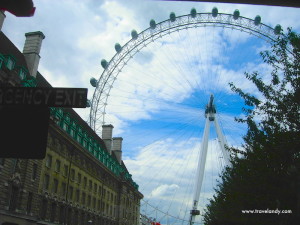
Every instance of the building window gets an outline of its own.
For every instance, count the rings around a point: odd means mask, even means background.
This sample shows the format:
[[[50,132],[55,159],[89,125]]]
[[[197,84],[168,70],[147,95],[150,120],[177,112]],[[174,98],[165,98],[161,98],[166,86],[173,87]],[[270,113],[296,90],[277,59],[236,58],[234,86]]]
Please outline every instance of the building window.
[[[50,222],[54,222],[55,221],[56,211],[56,203],[52,203],[51,206],[50,221]]]
[[[101,209],[101,202],[102,201],[98,200],[98,205],[97,208],[99,212]]]
[[[75,179],[75,170],[73,169],[71,169],[70,178],[73,182]]]
[[[78,179],[77,180],[80,185],[81,182],[81,175],[82,174],[78,173]]]
[[[64,165],[64,174],[62,175],[67,176],[68,174],[68,165]]]
[[[93,197],[92,208],[95,209],[96,207],[96,199],[97,198]]]
[[[19,76],[21,80],[25,80],[26,78],[27,73],[26,72],[23,68],[20,68],[19,72]]]
[[[101,197],[102,193],[102,186],[99,186],[99,194]]]
[[[48,190],[49,186],[49,175],[45,175],[44,178],[43,188],[44,190]]]
[[[92,188],[92,180],[89,180],[89,189],[91,192]]]
[[[51,155],[47,155],[46,158],[46,167],[51,168],[52,160],[52,156]]]
[[[78,202],[80,201],[80,190],[78,190],[80,189],[76,190],[76,200],[75,198],[76,202]]]
[[[60,210],[59,215],[59,223],[62,224],[66,221],[64,221],[65,216],[64,218],[65,214],[65,208],[62,204],[62,206],[60,206],[59,212]]]
[[[84,177],[83,182],[83,187],[86,188],[87,184],[87,179],[88,178]]]
[[[97,185],[98,184],[94,183],[94,192],[97,193]]]
[[[44,220],[46,217],[47,213],[47,209],[48,203],[46,199],[43,199],[42,201],[42,205],[40,213],[41,220],[42,218]]]
[[[66,194],[66,183],[63,182],[62,184],[61,193],[64,197]]]
[[[53,193],[57,193],[58,189],[58,181],[59,180],[55,179],[53,181],[53,191],[52,189]]]
[[[56,160],[55,166],[55,170],[56,172],[60,172],[60,167],[61,163],[60,160]]]
[[[37,176],[37,164],[35,163],[33,163],[32,168],[32,180],[35,180]]]
[[[9,210],[14,211],[16,210],[19,192],[19,189],[17,187],[13,186],[12,186],[10,199],[9,206]]]
[[[89,194],[87,202],[87,206],[90,207],[91,205],[91,196]]]
[[[32,205],[33,194],[30,192],[29,191],[27,200],[26,213],[29,214],[30,214]]]
[[[82,195],[82,203],[84,206],[85,202],[86,194],[83,192]]]
[[[10,70],[12,70],[14,68],[15,62],[15,61],[12,57],[8,56],[7,58],[6,67]]]
[[[68,199],[72,201],[73,197],[73,188],[71,185],[68,190]]]

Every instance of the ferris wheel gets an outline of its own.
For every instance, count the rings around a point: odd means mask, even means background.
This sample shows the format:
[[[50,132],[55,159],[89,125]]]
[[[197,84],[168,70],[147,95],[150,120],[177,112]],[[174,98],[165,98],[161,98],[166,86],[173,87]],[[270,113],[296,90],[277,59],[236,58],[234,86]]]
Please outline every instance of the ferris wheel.
[[[104,70],[98,79],[91,78],[90,83],[95,89],[90,105],[89,123],[93,130],[101,136],[102,125],[110,123],[120,125],[119,132],[128,143],[127,148],[140,151],[139,159],[146,157],[149,165],[137,172],[137,178],[141,179],[149,175],[148,180],[142,188],[146,195],[142,205],[144,214],[161,221],[165,224],[188,224],[190,214],[193,204],[193,199],[190,194],[195,192],[196,166],[200,148],[201,138],[204,132],[205,114],[205,106],[213,94],[215,100],[216,112],[229,145],[240,145],[244,128],[234,122],[234,117],[241,115],[243,103],[239,97],[230,92],[229,81],[252,91],[250,84],[245,82],[242,74],[247,70],[256,69],[267,73],[268,71],[259,56],[259,51],[268,48],[281,32],[281,26],[277,25],[273,28],[262,23],[260,15],[252,19],[241,16],[237,9],[231,14],[219,13],[217,8],[213,8],[210,13],[199,13],[193,8],[188,15],[177,16],[172,12],[167,20],[158,23],[154,20],[150,20],[150,27],[139,33],[133,29],[131,33],[131,39],[122,46],[117,43],[115,47],[116,53],[110,61],[102,60],[101,64]],[[216,161],[210,160],[218,169],[214,171],[212,186],[216,185],[216,178],[224,166],[224,156],[216,151],[219,140],[215,137],[208,141],[211,149],[211,154],[217,157]],[[198,201],[204,204],[199,207],[201,212],[207,202],[205,194]],[[192,224],[201,224],[201,219],[194,218]],[[163,175],[169,180],[160,185]],[[205,193],[205,183],[210,183],[204,181],[201,190]],[[163,156],[170,157],[170,160],[162,160]],[[193,212],[197,215],[198,211],[195,207]],[[156,166],[158,172],[153,172]],[[167,194],[162,198],[161,193]],[[177,182],[170,182],[171,178]],[[155,158],[158,154],[161,158]]]

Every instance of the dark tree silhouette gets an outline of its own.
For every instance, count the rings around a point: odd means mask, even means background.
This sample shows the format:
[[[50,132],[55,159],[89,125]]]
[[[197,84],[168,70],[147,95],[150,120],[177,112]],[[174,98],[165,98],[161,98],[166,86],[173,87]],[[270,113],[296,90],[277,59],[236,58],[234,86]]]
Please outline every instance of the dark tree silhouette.
[[[271,75],[272,79],[268,82],[264,82],[258,72],[245,73],[246,78],[254,83],[262,97],[259,99],[251,94],[245,92],[230,82],[231,89],[245,100],[245,106],[243,110],[246,114],[245,118],[237,118],[236,121],[248,124],[248,129],[244,139],[244,144],[240,149],[234,148],[227,148],[231,153],[231,166],[225,169],[221,176],[221,180],[216,189],[216,193],[210,201],[204,216],[205,225],[229,224],[233,225],[238,224],[288,225],[299,224],[300,218],[300,75],[300,36],[288,28],[287,34],[280,35],[270,50],[261,53],[263,60],[272,67]],[[272,210],[277,210],[275,214]],[[281,210],[291,210],[286,212]]]

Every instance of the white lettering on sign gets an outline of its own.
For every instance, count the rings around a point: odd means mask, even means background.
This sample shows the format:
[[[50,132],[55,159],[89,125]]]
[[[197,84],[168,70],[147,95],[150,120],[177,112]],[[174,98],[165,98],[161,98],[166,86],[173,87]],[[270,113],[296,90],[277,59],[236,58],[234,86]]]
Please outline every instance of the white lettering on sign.
[[[0,90],[0,105],[42,105],[64,107],[78,107],[85,108],[87,99],[87,89],[81,88],[28,88],[20,87],[22,88],[16,87],[2,87]]]

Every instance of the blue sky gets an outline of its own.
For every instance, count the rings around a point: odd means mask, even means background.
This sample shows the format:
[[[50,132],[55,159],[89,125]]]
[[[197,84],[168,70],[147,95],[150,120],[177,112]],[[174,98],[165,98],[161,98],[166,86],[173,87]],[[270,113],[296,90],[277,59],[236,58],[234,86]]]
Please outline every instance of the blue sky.
[[[123,136],[123,158],[134,180],[138,183],[148,205],[143,203],[143,211],[165,223],[172,221],[176,224],[182,224],[181,220],[174,219],[174,215],[187,219],[192,200],[195,174],[204,126],[204,108],[208,101],[210,94],[214,94],[219,119],[229,145],[239,146],[243,142],[241,138],[245,131],[245,126],[234,122],[234,116],[242,116],[243,101],[229,90],[228,82],[233,82],[247,92],[258,94],[256,89],[244,77],[244,72],[259,71],[267,82],[269,69],[261,60],[258,52],[268,48],[268,44],[264,41],[239,31],[228,29],[206,27],[198,29],[191,29],[168,35],[148,45],[129,62],[118,76],[111,91],[107,107],[106,122],[114,124],[114,136]],[[25,38],[24,33],[40,30],[47,36],[42,45],[39,70],[54,87],[89,87],[89,98],[92,98],[94,90],[88,82],[91,77],[99,78],[103,71],[100,63],[103,58],[109,61],[115,54],[114,45],[119,42],[122,46],[131,39],[130,33],[133,28],[140,32],[149,27],[149,20],[154,19],[158,22],[168,19],[171,11],[178,15],[187,15],[194,6],[198,12],[210,12],[214,6],[222,13],[231,13],[238,8],[242,16],[253,18],[257,15],[262,16],[262,22],[272,27],[279,23],[285,29],[290,26],[299,32],[300,9],[247,5],[167,1],[169,2],[132,0],[126,1],[98,1],[88,0],[79,2],[74,0],[60,1],[56,0],[48,1],[34,1],[37,8],[34,18],[17,18],[7,13],[2,30],[22,51]],[[212,127],[200,208],[205,206],[206,198],[212,195],[217,176],[223,166],[214,128]],[[89,109],[75,109],[87,121]],[[152,209],[150,205],[154,206],[164,213]]]

